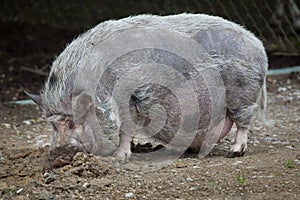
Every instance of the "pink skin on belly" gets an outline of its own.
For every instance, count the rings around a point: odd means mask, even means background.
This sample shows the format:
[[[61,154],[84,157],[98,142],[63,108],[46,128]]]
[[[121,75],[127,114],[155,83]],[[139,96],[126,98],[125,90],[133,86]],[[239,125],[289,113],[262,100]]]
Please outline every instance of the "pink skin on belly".
[[[220,136],[219,135],[218,143],[221,143],[223,138],[226,136],[227,136],[231,129],[233,125],[233,121],[230,119],[231,118],[227,116],[224,123]],[[223,121],[221,121],[219,125],[217,127],[221,125],[222,125]]]

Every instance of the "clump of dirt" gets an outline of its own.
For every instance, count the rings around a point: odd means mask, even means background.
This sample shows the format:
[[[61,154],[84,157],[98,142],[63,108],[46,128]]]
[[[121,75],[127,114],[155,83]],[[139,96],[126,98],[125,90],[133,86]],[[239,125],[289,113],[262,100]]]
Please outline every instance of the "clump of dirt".
[[[50,167],[48,151],[48,147],[44,148],[32,149],[14,149],[3,153],[1,162],[0,163],[1,170],[0,177],[1,181],[0,188],[2,194],[2,198],[11,198],[16,195],[20,195],[25,193],[29,196],[38,199],[68,198],[75,197],[80,194],[87,197],[90,194],[97,195],[96,191],[100,191],[111,184],[112,180],[105,177],[115,171],[110,166],[98,157],[81,153],[82,152],[76,154],[71,164],[55,170]]]

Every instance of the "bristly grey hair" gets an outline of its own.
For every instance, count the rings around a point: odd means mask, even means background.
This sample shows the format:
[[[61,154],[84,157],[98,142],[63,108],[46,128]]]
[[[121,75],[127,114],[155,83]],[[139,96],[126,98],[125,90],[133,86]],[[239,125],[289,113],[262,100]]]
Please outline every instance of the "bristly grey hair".
[[[67,46],[65,50],[61,53],[53,63],[49,77],[41,94],[44,111],[50,113],[63,113],[68,114],[66,108],[71,105],[72,91],[74,82],[74,78],[80,70],[80,64],[91,51],[95,45],[107,39],[114,33],[120,33],[129,30],[133,30],[138,27],[150,27],[156,29],[166,29],[181,33],[195,40],[205,47],[208,53],[212,55],[225,55],[227,60],[234,58],[246,62],[246,66],[250,65],[254,67],[253,71],[259,74],[262,69],[264,75],[267,69],[268,65],[267,57],[262,44],[252,33],[246,30],[241,26],[221,18],[202,14],[185,14],[166,16],[144,15],[133,16],[119,20],[111,20],[101,23],[80,36]],[[224,77],[229,79],[231,77]],[[251,83],[251,80],[247,81]],[[215,40],[217,37],[218,41]]]

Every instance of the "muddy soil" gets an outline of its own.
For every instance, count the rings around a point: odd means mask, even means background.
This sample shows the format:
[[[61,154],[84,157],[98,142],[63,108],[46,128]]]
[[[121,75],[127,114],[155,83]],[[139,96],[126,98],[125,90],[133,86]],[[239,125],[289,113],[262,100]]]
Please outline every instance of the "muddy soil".
[[[36,107],[32,105],[23,106],[1,103],[0,129],[0,199],[273,199],[300,199],[300,74],[289,75],[268,77],[269,102],[268,117],[276,122],[273,127],[266,127],[258,120],[254,119],[250,130],[248,151],[243,157],[230,159],[225,157],[230,144],[234,138],[234,131],[227,137],[223,144],[216,146],[209,155],[204,158],[199,158],[194,154],[185,154],[167,166],[153,171],[138,169],[142,164],[134,161],[127,163],[120,162],[111,157],[101,157],[80,153],[76,155],[71,164],[54,170],[50,167],[48,151],[50,140],[51,128],[44,119],[40,116]]]

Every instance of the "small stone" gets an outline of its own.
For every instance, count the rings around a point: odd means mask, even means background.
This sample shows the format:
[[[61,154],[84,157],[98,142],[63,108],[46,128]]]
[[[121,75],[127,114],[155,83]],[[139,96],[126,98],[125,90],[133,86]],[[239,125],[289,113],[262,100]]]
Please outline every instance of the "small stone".
[[[193,181],[193,179],[189,177],[185,179],[188,181]]]
[[[125,194],[125,198],[130,198],[134,196],[135,195],[131,192]]]
[[[295,138],[297,139],[292,139],[291,142],[299,142],[299,139]]]
[[[276,145],[277,144],[281,144],[283,142],[279,141],[273,141],[272,144]]]
[[[283,87],[280,87],[276,90],[279,92],[283,92],[287,91],[287,88]]]
[[[290,102],[294,101],[293,100],[293,97],[288,96],[288,97],[285,98],[285,101]]]
[[[137,175],[136,176],[135,174],[134,179],[142,179],[141,176]]]
[[[300,165],[300,160],[296,159],[294,160],[294,164],[299,165]]]
[[[235,165],[242,164],[244,162],[240,161],[237,161],[232,164]]]
[[[23,191],[23,188],[21,188],[17,190],[16,193],[19,194]]]
[[[290,145],[285,147],[288,149],[294,149],[294,146]]]
[[[90,184],[86,182],[86,183],[83,184],[84,189],[85,188],[87,188],[91,185]]]
[[[26,125],[31,125],[33,123],[29,120],[25,120],[21,123],[24,123]]]
[[[272,142],[277,140],[277,139],[270,137],[265,137],[267,138],[263,138],[262,141],[268,143]]]
[[[1,124],[6,128],[11,128],[11,124],[5,123]]]

